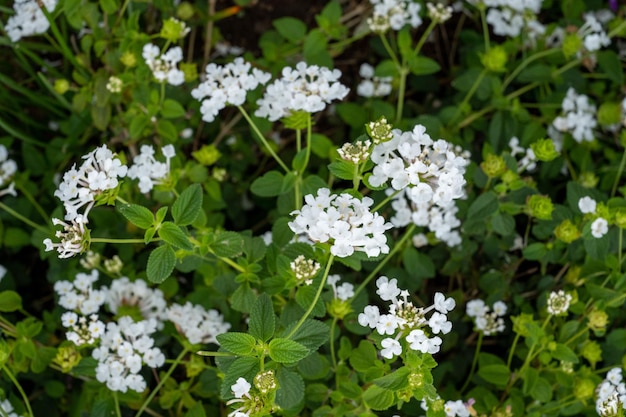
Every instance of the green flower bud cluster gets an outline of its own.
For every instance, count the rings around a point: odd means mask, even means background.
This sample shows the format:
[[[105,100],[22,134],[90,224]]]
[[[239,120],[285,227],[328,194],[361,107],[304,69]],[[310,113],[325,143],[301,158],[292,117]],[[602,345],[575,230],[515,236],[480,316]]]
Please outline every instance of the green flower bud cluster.
[[[536,142],[530,145],[530,146],[538,160],[546,162],[553,160],[559,156],[559,152],[557,152],[555,148],[554,143],[551,139],[541,139]]]
[[[526,212],[529,216],[534,217],[540,220],[551,220],[554,207],[550,197],[536,194],[531,196],[527,199]]]
[[[499,46],[495,46],[490,49],[480,57],[481,62],[486,69],[491,72],[502,72],[506,71],[506,64],[508,60],[507,53],[503,47]]]

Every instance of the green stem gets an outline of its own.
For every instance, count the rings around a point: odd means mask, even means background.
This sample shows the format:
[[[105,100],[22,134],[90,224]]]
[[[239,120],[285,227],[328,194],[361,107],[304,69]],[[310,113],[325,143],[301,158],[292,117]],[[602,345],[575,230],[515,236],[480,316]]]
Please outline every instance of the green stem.
[[[539,59],[561,51],[561,49],[557,48],[554,48],[542,51],[541,51],[534,54],[527,58],[521,63],[515,69],[504,81],[502,85],[502,91],[505,91],[507,86],[519,75],[519,73],[531,63]]]
[[[419,40],[415,48],[414,49],[414,55],[416,56],[420,53],[421,49],[426,41],[428,37],[434,28],[438,23],[435,20],[431,20],[430,24],[429,25]]]
[[[117,417],[121,417],[121,412],[118,397],[117,391],[113,391],[113,396],[115,408],[116,413]]]
[[[406,88],[406,81],[409,70],[403,66],[399,68],[400,78],[399,86],[397,103],[395,125],[399,124],[402,118],[403,109],[405,92]]]
[[[314,298],[309,307],[305,313],[297,323],[290,333],[285,337],[289,339],[292,337],[302,325],[311,313],[315,307],[320,297],[326,282],[329,272],[334,260],[334,255],[331,254],[326,265],[320,284]]]
[[[0,201],[0,208],[4,210],[18,219],[32,227],[46,234],[50,234],[50,229],[40,225],[27,218],[6,205]]]
[[[626,29],[626,21],[622,21],[620,24],[611,31],[609,33],[607,36],[610,38],[614,37],[615,36],[621,32],[625,27]]]
[[[382,42],[385,49],[389,55],[394,64],[398,70],[399,72],[402,67],[402,66],[399,61],[397,55],[396,55],[384,34],[380,34],[380,38]]]
[[[359,286],[355,291],[352,300],[354,300],[357,296],[366,286],[378,273],[386,264],[400,249],[404,247],[405,242],[412,236],[416,226],[414,223],[411,223],[400,240],[396,244],[387,256],[381,261],[377,263],[376,267],[372,271]]]
[[[145,239],[135,238],[126,238],[122,239],[112,238],[91,238],[90,241],[92,243],[103,243],[124,244],[145,243]],[[157,242],[163,240],[160,238],[152,238],[149,243],[153,242]]]
[[[334,371],[336,372],[337,368],[337,363],[335,351],[334,346],[334,334],[338,319],[335,315],[331,324],[330,339],[330,343],[331,359]]]
[[[10,371],[6,365],[3,365],[2,368],[21,395],[26,407],[29,417],[35,417],[31,407],[29,400],[22,387],[11,371]]]
[[[282,168],[287,174],[291,171],[287,166],[278,155],[274,151],[256,125],[242,106],[236,106],[240,111],[255,133],[261,142],[263,144],[270,154]]]
[[[478,339],[470,371],[460,391],[460,392],[464,392],[471,380],[474,374],[476,367],[482,343],[484,336],[483,332],[479,332]]]
[[[164,384],[171,375],[174,370],[178,365],[183,358],[188,352],[187,348],[184,348],[172,364],[164,376],[159,382],[155,388],[144,402],[138,411],[135,415],[135,417],[139,417],[145,410],[149,404]]]
[[[511,369],[510,368],[512,361],[515,349],[520,337],[520,333],[516,333],[511,347],[509,353],[507,361],[507,368]]]
[[[396,190],[391,194],[389,195],[379,203],[373,208],[372,207],[371,212],[376,212],[378,211],[396,196],[401,192],[404,190]]]
[[[462,110],[467,104],[478,88],[483,78],[487,75],[487,70],[484,68],[474,82],[472,86],[465,96],[461,104],[457,107],[455,112],[449,123],[452,124],[457,118],[460,114]]]
[[[42,207],[32,195],[22,184],[16,183],[16,187],[20,192],[20,193],[24,195],[33,206],[43,219],[46,222],[50,221],[50,217]]]
[[[486,7],[482,5],[479,8],[481,18],[481,22],[485,47],[485,51],[488,51],[490,48],[490,43],[488,27],[487,25],[485,11],[486,11]]]
[[[618,251],[618,257],[619,273],[621,276],[622,269],[623,255],[622,251],[623,247],[623,229],[619,227]]]
[[[243,267],[232,260],[228,258],[220,256],[214,255],[216,256],[222,261],[241,273],[247,272],[246,271],[244,267],[243,269]]]
[[[196,354],[201,356],[216,357],[229,357],[238,356],[232,353],[224,352],[202,351],[197,351]]]
[[[611,192],[611,197],[614,197],[616,193],[622,174],[626,165],[626,149],[625,147],[622,157],[615,179]]]

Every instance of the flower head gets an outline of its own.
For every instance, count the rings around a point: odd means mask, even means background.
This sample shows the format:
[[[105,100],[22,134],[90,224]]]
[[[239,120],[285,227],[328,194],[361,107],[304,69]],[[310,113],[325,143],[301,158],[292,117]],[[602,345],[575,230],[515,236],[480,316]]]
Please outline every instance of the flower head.
[[[566,314],[572,300],[571,294],[567,294],[562,290],[551,292],[548,298],[547,303],[547,310],[550,315],[564,315]]]

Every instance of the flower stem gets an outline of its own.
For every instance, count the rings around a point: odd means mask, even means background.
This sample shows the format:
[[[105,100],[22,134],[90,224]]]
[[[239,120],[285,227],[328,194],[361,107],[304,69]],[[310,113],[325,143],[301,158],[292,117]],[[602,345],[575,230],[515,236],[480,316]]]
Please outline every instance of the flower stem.
[[[135,415],[135,417],[139,417],[145,410],[149,404],[164,384],[171,375],[175,368],[176,368],[183,358],[188,352],[187,348],[184,348],[172,364],[164,376],[159,382],[155,388],[144,402],[138,411]]]
[[[117,391],[113,391],[113,396],[115,407],[116,415],[117,417],[121,417],[121,412],[118,398]]]
[[[48,222],[50,219],[48,214],[41,206],[33,196],[28,190],[27,188],[20,184],[16,184],[16,188],[24,195],[33,206],[36,210],[41,216],[45,222]]]
[[[334,337],[335,329],[337,325],[338,318],[335,315],[331,324],[330,335],[330,344],[331,360],[333,368],[336,374],[337,368],[337,362],[335,350],[334,345]]]
[[[22,387],[17,380],[13,374],[5,364],[2,368],[8,377],[15,386],[21,395],[26,407],[29,417],[35,417],[31,407],[30,402]]]
[[[626,165],[626,149],[625,147],[622,157],[621,162],[619,166],[611,192],[611,197],[614,197],[616,193],[619,182],[623,172]]]
[[[387,256],[381,261],[377,263],[376,267],[372,271],[359,286],[355,291],[352,300],[354,300],[357,296],[365,287],[378,273],[386,264],[404,245],[407,240],[412,236],[416,226],[415,224],[411,223],[405,232],[402,238],[396,244]]]
[[[18,219],[32,227],[44,233],[48,234],[50,233],[50,229],[40,225],[27,218],[6,205],[0,201],[0,208],[4,210]]]
[[[460,114],[462,110],[467,104],[478,88],[483,79],[487,75],[487,70],[483,69],[479,75],[475,80],[469,91],[466,94],[461,104],[457,107],[455,112],[449,123],[452,124],[457,118]]]
[[[144,239],[136,238],[117,239],[113,238],[91,238],[90,241],[92,243],[107,243],[122,244],[145,243]],[[161,241],[161,238],[154,238],[149,241],[154,242]]]
[[[315,307],[321,295],[323,289],[325,285],[329,272],[334,260],[334,255],[331,254],[326,265],[320,284],[314,298],[309,307],[305,313],[297,323],[290,333],[285,337],[289,339],[292,337],[302,325],[311,313]]]
[[[479,332],[475,351],[470,371],[460,391],[460,392],[464,392],[472,378],[474,374],[476,367],[484,336],[483,332]]]
[[[290,172],[290,170],[287,166],[282,160],[275,152],[269,144],[254,122],[250,117],[246,111],[242,106],[236,106],[240,111],[255,133],[259,139],[271,155],[286,173]]]
[[[502,85],[502,91],[505,91],[507,86],[519,75],[519,73],[531,63],[536,60],[552,54],[557,53],[562,50],[558,48],[553,48],[538,52],[532,55],[527,58],[521,63],[515,69],[504,81]]]

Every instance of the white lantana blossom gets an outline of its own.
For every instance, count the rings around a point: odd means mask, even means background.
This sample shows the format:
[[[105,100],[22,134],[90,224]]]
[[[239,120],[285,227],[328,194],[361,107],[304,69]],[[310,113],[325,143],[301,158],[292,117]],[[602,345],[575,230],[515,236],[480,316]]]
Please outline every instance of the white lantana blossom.
[[[15,161],[8,158],[8,149],[4,145],[0,145],[0,197],[9,194],[13,196],[17,196],[14,186],[14,182],[9,182],[17,171],[17,165]],[[3,190],[2,188],[6,186]]]
[[[598,18],[592,13],[585,13],[584,16],[585,23],[578,30],[577,34],[583,41],[584,48],[588,52],[595,52],[610,45],[611,41]]]
[[[493,304],[493,311],[482,299],[475,299],[468,302],[466,306],[466,314],[473,319],[476,330],[488,336],[503,332],[505,330],[505,326],[503,317],[507,312],[507,307],[505,303],[501,301],[498,301]]]
[[[308,66],[305,62],[299,62],[295,68],[286,67],[282,69],[282,76],[267,87],[263,97],[256,102],[259,106],[254,115],[261,117],[274,121],[290,115],[294,112],[301,111],[312,113],[323,111],[332,101],[343,99],[350,90],[338,81],[342,73],[337,69],[333,70],[315,65]]]
[[[583,94],[578,94],[574,89],[570,87],[567,92],[565,97],[562,102],[562,115],[555,118],[551,125],[560,132],[565,132],[570,133],[575,140],[580,143],[584,141],[592,141],[594,137],[593,129],[597,127],[596,110],[596,106],[590,102],[589,97]]]
[[[223,66],[219,66],[213,63],[208,64],[205,70],[205,80],[196,87],[191,92],[192,97],[201,102],[200,112],[202,113],[202,119],[207,122],[212,122],[215,118],[221,109],[229,105],[239,106],[244,104],[247,92],[256,89],[258,85],[267,83],[271,77],[270,74],[255,68],[251,68],[251,64],[238,57],[232,62]]]
[[[623,380],[622,372],[622,368],[613,368],[607,373],[606,377],[598,386],[595,391],[596,395],[596,410],[599,416],[606,417],[617,416],[619,411],[623,412],[626,401],[626,385]]]
[[[369,305],[365,307],[363,312],[358,315],[358,321],[361,326],[373,328],[378,334],[384,336],[393,336],[384,338],[381,343],[382,348],[381,355],[389,360],[401,354],[403,349],[401,341],[403,337],[409,349],[432,354],[439,352],[442,339],[434,334],[448,334],[452,328],[452,323],[447,320],[447,315],[456,305],[454,299],[445,297],[442,293],[436,293],[434,305],[424,308],[415,307],[409,299],[409,292],[398,288],[396,279],[390,279],[385,276],[380,276],[376,282],[378,294],[382,300],[390,302],[388,314],[381,314],[377,306]],[[433,310],[429,319],[425,316]]]
[[[170,170],[170,160],[175,154],[175,149],[173,145],[166,145],[160,150],[167,160],[164,162],[157,161],[154,157],[155,152],[153,145],[142,145],[140,149],[140,154],[133,158],[133,164],[128,170],[127,177],[133,179],[139,179],[139,188],[142,193],[148,193],[155,185],[162,184],[169,174]]]
[[[218,343],[216,337],[218,335],[227,332],[231,327],[230,323],[225,322],[223,317],[218,311],[213,309],[207,310],[200,306],[188,302],[184,305],[174,304],[168,308],[166,314],[168,319],[173,322],[178,330],[193,344],[199,344]]]
[[[134,308],[140,315],[142,319],[146,320],[150,319],[154,321],[158,328],[162,328],[164,319],[166,318],[166,311],[167,305],[163,293],[160,289],[154,289],[149,287],[145,280],[139,279],[132,281],[127,277],[122,277],[113,281],[106,295],[106,303],[108,308],[113,314],[120,315],[129,313],[129,308]]]
[[[348,300],[354,296],[354,285],[350,283],[346,282],[342,283],[341,285],[337,285],[340,280],[340,276],[335,274],[333,275],[329,275],[327,279],[327,283],[332,287],[333,291],[334,298],[344,301]]]
[[[579,210],[584,214],[593,214],[596,212],[597,202],[592,198],[588,196],[584,196],[579,199],[578,204]]]
[[[599,217],[593,221],[591,225],[591,233],[593,237],[597,238],[601,238],[608,233],[608,221],[601,217]]]
[[[54,226],[60,225],[63,226],[63,230],[59,230],[55,232],[55,237],[61,241],[55,243],[49,238],[44,239],[45,251],[57,251],[59,259],[69,258],[81,253],[89,247],[88,234],[89,230],[84,225],[88,222],[82,214],[78,214],[73,220],[68,223],[56,218],[51,219]]]
[[[558,291],[554,291],[550,293],[547,302],[547,312],[551,315],[557,316],[560,315],[566,315],[572,300],[572,295],[564,292],[562,289]]]
[[[166,52],[162,54],[160,48],[152,43],[144,44],[142,55],[146,63],[152,72],[155,79],[161,83],[166,82],[172,85],[177,86],[184,83],[184,73],[177,67],[183,58],[182,48],[178,46],[172,47]]]
[[[86,316],[97,313],[105,302],[107,297],[108,288],[104,287],[98,289],[94,288],[94,284],[98,281],[99,275],[98,270],[94,269],[89,273],[77,273],[73,282],[62,280],[55,282],[54,289],[59,297],[59,305],[68,310],[74,311]]]
[[[465,198],[465,182],[464,175],[466,167],[469,163],[469,155],[441,138],[434,142],[426,132],[424,126],[416,125],[412,132],[403,132],[398,129],[392,129],[393,139],[375,145],[372,151],[371,159],[375,164],[372,174],[367,180],[374,187],[384,186],[389,180],[392,188],[387,191],[388,195],[401,190],[393,199],[392,206],[396,213],[390,220],[395,227],[403,227],[411,223],[429,228],[437,238],[450,246],[455,246],[461,243],[461,237],[457,229],[462,224],[456,217],[457,208],[455,204],[456,199]]]
[[[494,34],[502,36],[516,37],[522,34],[528,38],[531,43],[545,33],[545,28],[537,19],[537,15],[541,8],[542,0],[487,0],[483,3],[489,8],[486,15],[486,22],[491,25]]]
[[[154,339],[150,336],[157,330],[157,322],[153,319],[136,322],[129,316],[122,316],[117,322],[109,322],[104,333],[100,339],[100,346],[93,350],[92,357],[98,361],[95,374],[98,381],[104,383],[112,391],[126,392],[128,389],[142,393],[147,387],[146,381],[140,373],[143,365],[153,368],[161,367],[165,362],[165,357],[159,348],[154,347]]]
[[[359,75],[363,78],[357,87],[357,95],[364,97],[381,97],[389,95],[392,90],[392,84],[393,77],[381,77],[375,76],[373,67],[367,63],[362,63],[359,70]]]
[[[305,204],[301,210],[295,210],[291,214],[296,216],[293,221],[287,224],[295,234],[305,234],[311,241],[331,244],[330,250],[333,255],[339,257],[348,257],[356,251],[361,251],[366,253],[369,258],[389,253],[385,231],[393,227],[383,217],[369,210],[374,201],[367,197],[360,200],[346,193],[338,195],[330,194],[330,190],[326,188],[320,188],[316,197],[311,194],[305,196]]]
[[[378,33],[384,33],[390,29],[397,31],[409,24],[413,29],[421,25],[422,20],[419,14],[422,5],[411,0],[369,0],[373,7],[373,12],[371,17],[367,19],[367,23],[372,31]]]
[[[44,33],[49,29],[50,25],[48,20],[41,9],[41,6],[45,7],[48,13],[52,14],[57,5],[57,0],[15,0],[13,7],[15,14],[10,17],[4,28],[12,42],[17,42],[23,37]]]

